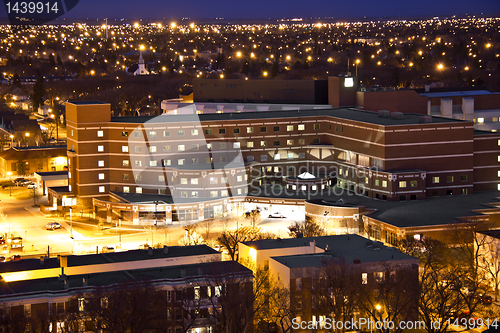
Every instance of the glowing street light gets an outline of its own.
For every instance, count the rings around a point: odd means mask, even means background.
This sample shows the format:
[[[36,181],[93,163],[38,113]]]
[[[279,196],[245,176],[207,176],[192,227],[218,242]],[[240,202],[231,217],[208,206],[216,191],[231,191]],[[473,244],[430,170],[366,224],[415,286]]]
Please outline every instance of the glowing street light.
[[[263,74],[264,77],[267,77],[268,76],[268,72],[266,71],[264,71]]]

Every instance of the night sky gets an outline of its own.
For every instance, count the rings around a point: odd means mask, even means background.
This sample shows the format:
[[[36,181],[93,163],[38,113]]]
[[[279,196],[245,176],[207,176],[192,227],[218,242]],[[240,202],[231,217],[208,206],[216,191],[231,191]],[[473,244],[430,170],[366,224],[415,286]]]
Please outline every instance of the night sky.
[[[104,18],[155,19],[178,20],[184,17],[195,19],[204,18],[277,18],[309,17],[360,18],[399,17],[403,18],[419,16],[443,16],[473,14],[500,15],[500,0],[341,0],[230,0],[174,0],[80,0],[79,4],[69,13],[64,16],[69,19],[84,18]],[[1,5],[1,16],[6,17],[5,7]]]

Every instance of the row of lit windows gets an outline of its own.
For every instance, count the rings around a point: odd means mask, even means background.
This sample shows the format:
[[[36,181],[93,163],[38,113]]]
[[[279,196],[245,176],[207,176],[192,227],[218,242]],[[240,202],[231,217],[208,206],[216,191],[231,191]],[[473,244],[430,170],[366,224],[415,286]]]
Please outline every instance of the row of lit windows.
[[[177,151],[186,151],[186,144],[177,145]],[[158,152],[157,146],[149,146],[149,152],[153,153]],[[191,151],[196,151],[200,148],[199,144],[191,144]],[[134,153],[141,153],[143,148],[139,146],[134,146]],[[219,145],[219,149],[227,149],[227,143],[222,141]],[[241,142],[233,142],[233,148],[237,149],[241,148]],[[171,151],[171,145],[163,145],[163,151],[166,152]],[[260,147],[268,147],[268,141],[262,140],[260,142]],[[294,146],[294,140],[286,140],[286,146]],[[246,142],[247,148],[254,148],[254,142]],[[273,141],[273,146],[281,146],[281,141],[279,140]],[[104,152],[104,146],[100,144],[97,148],[98,152]],[[122,146],[122,152],[129,152],[129,146]],[[305,139],[299,139],[298,142],[299,145],[305,145]],[[213,143],[207,143],[207,149],[213,149]],[[314,144],[319,144],[319,138],[315,138],[313,141]]]
[[[198,198],[199,196],[199,191],[181,191],[180,193],[181,197],[186,198],[190,197],[194,198]],[[228,190],[220,190],[222,191],[212,190],[214,191],[210,191],[210,197],[227,197],[228,195]],[[246,188],[240,188],[235,192],[239,195],[248,193],[248,189]],[[135,189],[135,193],[143,193],[143,191],[142,187],[136,187]],[[123,187],[123,192],[126,193],[130,193],[130,187],[126,186]],[[164,188],[162,189],[158,189],[158,194],[166,194],[166,190]],[[105,192],[105,187],[100,185],[99,190],[100,194]]]
[[[490,119],[491,119],[491,122],[499,122],[499,117],[487,118],[486,117],[486,121],[484,117],[478,117],[480,118],[475,118],[473,119],[474,123],[478,123],[481,124],[489,121],[487,120]]]
[[[197,178],[190,178],[192,179],[185,178],[181,178],[180,183],[180,184],[187,185],[185,184],[198,185],[199,183],[199,179]],[[245,182],[249,179],[247,174],[243,175],[245,176],[241,175],[236,176],[236,181],[238,182],[242,182],[244,178]],[[218,184],[219,178],[217,177],[210,177],[209,179],[209,183],[212,184]],[[220,179],[220,183],[222,184],[226,184],[229,178],[225,177],[221,177]],[[165,180],[165,176],[163,175],[158,175],[158,181],[160,182],[164,182]],[[142,181],[142,174],[139,174],[135,176],[135,180],[138,181]],[[123,174],[122,178],[124,179],[122,180],[129,180],[130,178],[129,174]],[[103,179],[104,179],[104,174],[100,174],[99,175],[99,179]]]
[[[193,136],[199,135],[199,129],[193,129],[191,130],[178,130],[177,133],[178,136],[183,136],[187,133],[189,133]],[[157,131],[147,131],[148,138],[153,138],[157,137]],[[305,126],[306,125],[302,124],[297,125],[297,130],[301,131],[305,130]],[[170,130],[163,130],[163,137],[170,137]],[[294,131],[295,127],[294,125],[287,125],[286,128],[287,131]],[[246,133],[254,133],[254,127],[246,127]],[[205,129],[205,135],[213,135],[213,129]],[[97,130],[97,137],[103,137],[105,133],[101,130]],[[260,127],[260,133],[267,133],[267,128],[267,126]],[[139,138],[141,137],[141,131],[134,131],[134,137]],[[313,130],[320,130],[320,124],[313,124]],[[273,132],[280,132],[280,126],[273,126]],[[226,129],[222,128],[218,130],[218,134],[226,134]],[[233,134],[240,134],[240,128],[233,128]],[[122,131],[122,137],[129,137],[129,131]]]

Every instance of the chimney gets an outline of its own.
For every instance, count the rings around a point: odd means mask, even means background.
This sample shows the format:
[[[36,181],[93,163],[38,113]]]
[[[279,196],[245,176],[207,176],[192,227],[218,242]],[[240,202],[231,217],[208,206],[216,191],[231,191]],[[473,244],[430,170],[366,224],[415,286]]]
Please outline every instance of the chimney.
[[[152,257],[153,255],[153,248],[152,247],[148,247],[148,256]]]
[[[163,248],[163,253],[164,255],[168,255],[168,246],[164,245]]]
[[[45,256],[41,256],[40,259],[40,265],[43,267],[45,264]]]

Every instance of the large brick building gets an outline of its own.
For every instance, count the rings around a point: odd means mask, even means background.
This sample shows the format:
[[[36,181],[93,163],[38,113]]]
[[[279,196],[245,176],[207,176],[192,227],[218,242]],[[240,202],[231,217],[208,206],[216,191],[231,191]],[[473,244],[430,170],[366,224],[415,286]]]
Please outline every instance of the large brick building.
[[[472,194],[476,191],[497,190],[500,155],[500,133],[474,131],[472,122],[413,114],[365,111],[353,108],[344,108],[304,111],[254,112],[190,115],[165,114],[161,117],[111,117],[110,105],[99,102],[74,102],[67,105],[69,185],[67,190],[83,200],[94,199],[94,204],[109,218],[138,222],[154,211],[154,220],[171,221],[196,221],[230,213],[254,189],[267,184],[284,184],[287,177],[294,177],[306,171],[329,180],[316,190],[324,190],[335,185],[370,198],[392,201],[423,199],[430,196]]]

